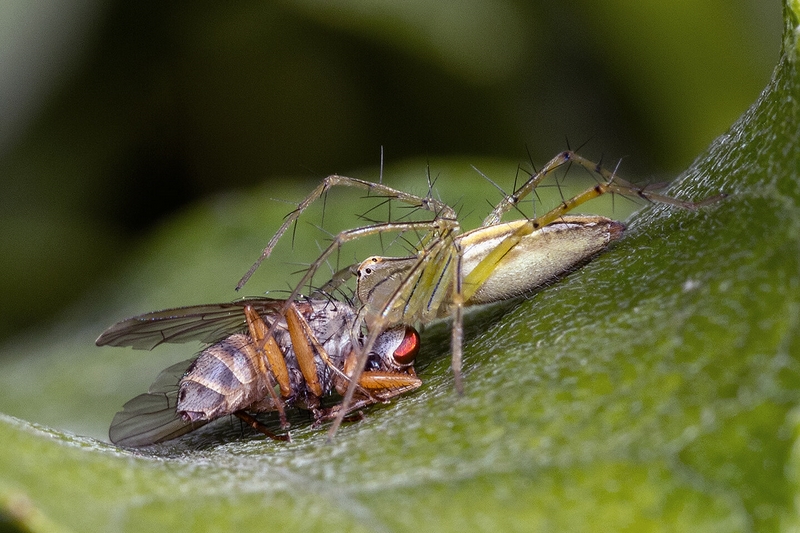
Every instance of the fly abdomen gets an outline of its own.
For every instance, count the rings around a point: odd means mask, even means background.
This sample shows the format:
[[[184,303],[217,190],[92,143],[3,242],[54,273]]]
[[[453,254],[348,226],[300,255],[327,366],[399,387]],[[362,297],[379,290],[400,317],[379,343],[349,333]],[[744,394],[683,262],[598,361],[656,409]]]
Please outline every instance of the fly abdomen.
[[[249,336],[242,334],[235,334],[205,349],[185,373],[179,384],[177,411],[185,419],[189,421],[210,420],[231,414],[265,398],[267,391],[266,369],[251,343]]]

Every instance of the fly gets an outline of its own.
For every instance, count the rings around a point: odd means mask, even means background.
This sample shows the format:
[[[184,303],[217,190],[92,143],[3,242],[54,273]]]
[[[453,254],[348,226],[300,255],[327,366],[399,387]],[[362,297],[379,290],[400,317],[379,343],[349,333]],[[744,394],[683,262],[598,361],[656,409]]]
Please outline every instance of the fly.
[[[313,299],[293,302],[266,298],[246,298],[231,303],[198,305],[148,313],[124,320],[110,327],[96,341],[97,345],[128,346],[138,349],[152,349],[161,344],[194,341],[210,343],[196,358],[178,363],[162,371],[147,393],[132,398],[114,418],[109,431],[110,440],[115,444],[132,447],[149,445],[176,438],[220,417],[234,415],[273,439],[289,441],[289,434],[275,435],[258,422],[253,415],[264,412],[278,412],[283,429],[289,428],[284,408],[291,406],[311,411],[316,423],[342,416],[368,405],[386,401],[421,386],[412,366],[420,345],[418,332],[409,326],[394,326],[379,333],[369,350],[366,366],[357,376],[357,392],[347,405],[322,406],[321,399],[335,391],[342,395],[346,393],[363,347],[363,337],[356,311],[350,305],[330,300]]]

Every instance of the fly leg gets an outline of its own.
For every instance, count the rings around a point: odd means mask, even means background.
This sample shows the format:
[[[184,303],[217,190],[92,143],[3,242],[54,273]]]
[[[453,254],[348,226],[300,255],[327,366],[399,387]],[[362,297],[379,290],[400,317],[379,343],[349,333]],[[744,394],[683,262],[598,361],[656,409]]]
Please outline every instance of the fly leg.
[[[291,397],[292,391],[284,356],[263,320],[251,306],[247,305],[244,309],[245,316],[250,334],[258,353],[262,356],[258,360],[261,374],[267,376],[267,390],[278,412],[282,428],[286,429],[290,425],[286,416],[283,398]],[[280,399],[275,390],[273,378],[277,381],[281,395]]]
[[[318,355],[333,373],[341,380],[349,382],[349,376],[335,365],[331,360],[325,349],[319,342],[311,327],[301,313],[299,313],[293,304],[286,312],[287,321],[290,331],[290,336],[294,330],[293,345],[300,343],[307,345],[310,343]],[[309,364],[313,364],[313,353],[303,353],[304,363],[300,364],[301,372],[304,364],[308,369],[310,374],[312,370]],[[314,379],[316,379],[316,367],[313,367]]]
[[[325,349],[319,342],[304,317],[297,310],[293,304],[287,311],[285,316],[299,366],[309,389],[317,397],[323,396],[314,359],[314,350],[336,376],[337,388],[341,394],[352,380],[347,372],[352,372],[356,359],[356,354],[352,351],[346,362],[344,371],[340,370],[331,360]],[[409,367],[410,373],[392,372],[363,372],[358,380],[359,398],[354,401],[343,402],[330,408],[324,409],[312,408],[316,426],[327,420],[336,419],[341,423],[349,414],[362,408],[414,389],[420,386],[421,382]],[[418,344],[418,336],[412,342]],[[356,419],[364,418],[360,413]]]
[[[353,420],[352,413],[375,403],[385,403],[395,397],[420,387],[423,382],[416,375],[397,372],[363,371],[358,383],[359,388],[368,391],[370,396],[355,398],[349,402],[342,402],[329,408],[315,412],[315,425],[332,419],[340,425],[342,421],[357,421],[363,418],[363,414],[359,412]]]
[[[235,411],[233,414],[252,428],[272,439],[278,441],[291,442],[291,437],[289,433],[282,435],[278,435],[270,431],[254,417],[244,411]]]
[[[306,386],[309,390],[316,398],[320,398],[323,394],[323,390],[320,383],[313,352],[312,345],[301,324],[302,318],[292,303],[285,314],[287,326],[292,342],[298,365],[305,381]],[[310,336],[316,340],[315,336]]]
[[[411,371],[410,373],[375,371],[364,371],[361,376],[358,383],[361,388],[370,392],[372,397],[381,402],[385,402],[395,397],[415,389],[422,385],[422,381]]]
[[[366,399],[353,401],[345,410],[343,402],[326,409],[320,409],[314,412],[314,418],[313,427],[318,427],[324,423],[333,420],[340,420],[350,422],[356,422],[364,419],[364,414],[359,410],[377,402]],[[354,415],[351,414],[356,411],[359,411]]]
[[[350,383],[350,378],[331,361],[325,349],[319,342],[305,319],[297,310],[295,306],[291,305],[285,314],[288,328],[299,366],[308,387],[316,399],[322,396],[322,389],[318,377],[314,356],[314,350],[338,378],[338,382]],[[361,389],[364,396],[342,411],[341,406],[350,402],[345,402],[333,408],[325,409],[320,409],[315,406],[311,409],[315,419],[314,425],[315,427],[327,420],[334,418],[340,423],[338,416],[340,412],[342,420],[349,413],[362,407],[375,403],[379,400],[370,396],[368,392]]]

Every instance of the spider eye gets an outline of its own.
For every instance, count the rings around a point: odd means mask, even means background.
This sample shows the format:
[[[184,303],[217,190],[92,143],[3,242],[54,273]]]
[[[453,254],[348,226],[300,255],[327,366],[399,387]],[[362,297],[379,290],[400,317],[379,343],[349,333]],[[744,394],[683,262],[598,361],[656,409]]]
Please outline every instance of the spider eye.
[[[405,335],[399,346],[395,350],[393,354],[395,362],[401,365],[407,365],[412,363],[418,354],[420,346],[420,337],[418,332],[411,326],[406,326]]]

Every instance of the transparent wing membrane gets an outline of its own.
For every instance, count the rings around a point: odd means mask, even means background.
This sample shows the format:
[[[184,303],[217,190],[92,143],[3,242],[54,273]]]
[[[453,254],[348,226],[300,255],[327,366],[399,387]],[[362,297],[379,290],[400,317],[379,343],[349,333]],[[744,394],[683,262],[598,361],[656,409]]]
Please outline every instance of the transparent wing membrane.
[[[183,420],[176,410],[178,390],[178,385],[184,373],[195,359],[189,359],[175,364],[162,371],[151,386],[148,393],[139,395],[126,403],[121,411],[116,414],[109,429],[109,438],[114,444],[132,447],[145,446],[176,438],[206,424],[206,421],[192,423]]]
[[[267,315],[276,313],[284,306],[284,301],[265,298],[246,298],[230,303],[195,305],[142,314],[119,322],[102,333],[95,342],[99,346],[127,346],[137,349],[150,350],[163,343],[183,343],[193,341],[212,343],[234,333],[246,330],[247,324],[243,310],[246,305],[253,306],[259,313]]]

